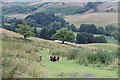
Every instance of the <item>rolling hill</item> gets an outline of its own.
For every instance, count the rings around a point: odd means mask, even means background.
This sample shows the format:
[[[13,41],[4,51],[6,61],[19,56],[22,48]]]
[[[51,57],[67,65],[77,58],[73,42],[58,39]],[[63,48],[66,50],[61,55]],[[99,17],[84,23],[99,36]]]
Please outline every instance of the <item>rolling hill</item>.
[[[40,38],[34,37],[30,37],[26,39],[24,39],[22,35],[2,28],[0,28],[1,36],[0,36],[2,43],[1,42],[2,48],[0,49],[2,57],[0,60],[2,63],[2,75],[3,78],[118,78],[118,56],[117,58],[119,45],[117,45],[114,41],[109,39],[109,43],[102,43],[80,44],[63,44],[56,42],[52,40],[48,40]],[[12,3],[12,1],[9,5],[9,3],[3,3],[4,10],[8,13],[3,15],[9,18],[15,18],[24,19],[27,17],[26,16],[34,14],[38,12],[45,11],[48,13],[55,13],[55,15],[60,15],[65,18],[66,21],[79,27],[80,25],[84,23],[95,24],[99,27],[99,26],[103,27],[111,24],[117,27],[118,22],[117,3],[102,3],[97,6],[98,11],[95,12],[93,9],[88,10],[83,13],[74,13],[77,11],[87,4],[87,2],[60,2],[50,3],[52,2],[44,3],[40,3],[42,2],[36,3],[37,2],[29,3]],[[54,62],[50,61],[50,60],[51,55],[52,56],[60,57],[59,61]]]
[[[52,54],[51,50],[56,52],[57,50],[58,52],[61,51],[68,50],[74,48],[78,48],[82,51],[83,49],[85,54],[86,50],[87,51],[91,52],[91,49],[94,50],[93,48],[98,49],[103,49],[109,51],[111,51],[111,47],[113,52],[115,50],[117,49],[117,46],[112,44],[93,44],[75,45],[76,46],[69,45],[65,45],[61,44],[51,41],[33,37],[32,37],[28,39],[33,41],[29,42],[25,42],[21,40],[20,41],[18,40],[20,36],[19,35],[21,34],[16,33],[0,28],[0,31],[5,34],[10,38],[8,39],[9,40],[5,39],[2,42],[2,58],[3,68],[2,72],[3,74],[3,78],[9,77],[11,76],[15,78],[54,78],[89,78],[87,77],[96,78],[117,78],[117,69],[113,69],[111,68],[116,66],[116,63],[112,63],[109,67],[97,67],[81,65],[75,62],[77,61],[73,60],[69,60],[65,57],[64,56],[66,52],[59,52],[62,53],[63,57],[61,56],[59,62],[50,62],[49,60],[49,56],[53,55]],[[39,61],[39,56],[43,56],[42,61]],[[30,53],[26,53],[26,51],[30,51]],[[107,73],[103,75],[104,72],[106,72]],[[106,49],[103,47],[107,47]],[[19,67],[16,66],[20,65],[19,66]],[[12,38],[14,39],[9,39]],[[38,50],[37,52],[35,51]],[[11,75],[9,74],[12,73]],[[89,75],[91,76],[86,76]],[[8,66],[9,64],[9,68]],[[3,36],[4,38],[4,35]]]
[[[33,11],[26,14],[27,13],[20,13],[16,14],[4,15],[10,18],[16,18],[23,19],[27,17],[29,15],[31,15],[38,12],[44,11],[49,13],[51,12],[55,12],[55,13],[60,15],[61,13],[66,20],[68,22],[77,26],[78,28],[80,25],[80,24],[84,23],[97,24],[95,25],[103,27],[107,25],[111,25],[111,24],[115,26],[119,26],[117,25],[118,23],[118,12],[117,14],[118,8],[117,8],[118,3],[116,2],[105,2],[98,5],[97,8],[98,9],[97,12],[92,12],[94,11],[90,9],[90,10],[84,13],[80,14],[73,14],[76,10],[86,5],[88,3],[86,2],[55,2],[51,3],[27,3],[20,6],[30,6],[37,7],[37,9]],[[10,3],[13,5],[17,5],[17,6],[21,4],[17,4],[13,3],[15,4]],[[39,6],[42,5],[44,6]],[[3,5],[5,5],[4,3]],[[73,15],[70,15],[71,14]]]
[[[92,13],[84,14],[80,14],[72,15],[64,16],[65,20],[72,24],[74,24],[78,27],[81,25],[79,24],[85,23],[92,24],[96,24],[98,26],[105,27],[107,25],[113,25],[118,26],[118,13],[110,13],[102,12],[98,12],[96,13]]]

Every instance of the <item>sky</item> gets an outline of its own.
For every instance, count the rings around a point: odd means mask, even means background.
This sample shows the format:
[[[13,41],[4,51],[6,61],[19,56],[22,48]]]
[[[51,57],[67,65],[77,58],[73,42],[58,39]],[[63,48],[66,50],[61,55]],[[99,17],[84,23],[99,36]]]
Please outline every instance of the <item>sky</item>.
[[[120,0],[0,0],[0,1],[5,2],[41,2],[39,1],[46,2],[114,2],[112,1],[116,2],[120,1]]]

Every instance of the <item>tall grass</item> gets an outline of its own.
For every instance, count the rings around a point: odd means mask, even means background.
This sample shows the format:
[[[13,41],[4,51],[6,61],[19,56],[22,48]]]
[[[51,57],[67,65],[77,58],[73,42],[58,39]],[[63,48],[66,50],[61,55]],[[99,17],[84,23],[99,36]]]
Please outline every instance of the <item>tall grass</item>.
[[[54,50],[50,50],[50,52],[52,55],[56,55],[60,56],[67,57],[68,60],[76,60],[77,63],[83,64],[87,66],[90,64],[94,64],[100,66],[105,65],[103,66],[108,66],[112,63],[114,63],[115,59],[118,59],[117,54],[119,53],[116,51],[111,51],[99,49],[95,50],[82,49],[78,48],[70,48],[66,50],[60,50],[58,49]]]

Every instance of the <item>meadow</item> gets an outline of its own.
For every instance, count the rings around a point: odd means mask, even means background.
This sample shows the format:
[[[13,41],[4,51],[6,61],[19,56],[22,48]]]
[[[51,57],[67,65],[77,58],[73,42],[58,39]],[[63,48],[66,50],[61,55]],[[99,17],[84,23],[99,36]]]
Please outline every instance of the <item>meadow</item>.
[[[52,41],[33,37],[29,38],[26,40],[23,39],[21,35],[13,32],[2,29],[0,30],[4,31],[2,33],[2,68],[3,78],[9,77],[20,78],[117,78],[118,76],[118,71],[117,66],[118,60],[119,59],[115,58],[114,59],[110,65],[98,64],[94,64],[86,63],[86,59],[85,62],[81,63],[80,62],[82,58],[81,56],[77,57],[75,57],[77,53],[78,55],[89,54],[93,54],[98,50],[104,50],[101,52],[108,54],[112,54],[114,55],[117,50],[118,46],[113,44],[85,44],[67,45],[56,43]],[[52,55],[60,56],[60,60],[57,62],[51,62],[48,58]],[[42,60],[40,60],[40,56],[42,56]],[[74,52],[75,54],[75,55],[71,53]],[[12,33],[11,34],[11,35],[8,34]],[[107,74],[102,74],[105,73]]]

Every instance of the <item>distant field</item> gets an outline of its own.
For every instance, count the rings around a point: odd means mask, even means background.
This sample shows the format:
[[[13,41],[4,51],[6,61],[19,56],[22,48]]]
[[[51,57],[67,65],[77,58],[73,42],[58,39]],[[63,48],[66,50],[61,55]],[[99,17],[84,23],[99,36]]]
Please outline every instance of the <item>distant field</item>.
[[[118,20],[118,13],[108,13],[102,12],[100,13],[95,13],[81,14],[82,15],[78,14],[74,15],[64,16],[65,20],[72,24],[76,25],[77,27],[81,26],[79,25],[85,23],[92,24],[96,24],[98,26],[104,27],[104,26],[112,24],[113,25],[117,26]]]

